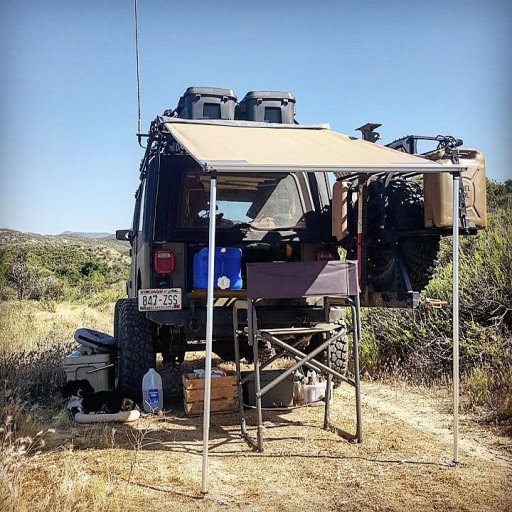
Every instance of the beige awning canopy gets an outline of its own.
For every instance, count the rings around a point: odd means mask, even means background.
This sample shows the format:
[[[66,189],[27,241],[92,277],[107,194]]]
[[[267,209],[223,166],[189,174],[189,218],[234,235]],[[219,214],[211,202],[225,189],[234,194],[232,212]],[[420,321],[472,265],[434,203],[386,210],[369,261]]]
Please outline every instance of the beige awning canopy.
[[[374,173],[386,171],[399,172],[419,172],[424,173],[457,171],[460,167],[443,165],[415,156],[382,146],[361,140],[355,140],[325,127],[316,126],[312,127],[293,125],[270,125],[239,122],[189,121],[177,120],[165,123],[165,129],[206,171],[229,172],[249,171],[262,172],[283,171],[290,172],[305,171],[354,172]]]

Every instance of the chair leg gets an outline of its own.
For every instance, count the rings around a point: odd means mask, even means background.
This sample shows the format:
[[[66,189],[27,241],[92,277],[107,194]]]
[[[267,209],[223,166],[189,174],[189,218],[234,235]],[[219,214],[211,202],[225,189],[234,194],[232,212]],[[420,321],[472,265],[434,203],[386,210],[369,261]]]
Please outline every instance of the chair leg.
[[[328,429],[330,422],[330,411],[331,391],[332,375],[328,372],[327,377],[325,396],[324,421],[324,429]],[[327,366],[331,369],[331,344],[329,343],[326,348],[327,358]]]
[[[361,403],[360,380],[359,355],[359,342],[361,338],[361,330],[360,307],[359,295],[355,297],[355,307],[352,308],[353,314],[353,330],[354,352],[354,366],[356,410],[356,439],[358,443],[362,443],[362,418]]]
[[[257,417],[257,450],[262,453],[263,449],[263,437],[262,400],[260,395],[261,387],[259,361],[258,341],[256,337],[255,315],[253,303],[250,299],[248,302],[248,309],[247,313],[248,317],[248,335],[250,340],[252,341],[253,351],[254,380],[255,388],[256,407]]]
[[[237,386],[239,405],[239,414],[240,420],[241,436],[245,438],[247,435],[246,423],[244,406],[243,399],[243,392],[241,380],[242,380],[241,373],[240,352],[240,348],[238,330],[238,310],[235,306],[233,309],[234,344],[235,360],[236,372]]]

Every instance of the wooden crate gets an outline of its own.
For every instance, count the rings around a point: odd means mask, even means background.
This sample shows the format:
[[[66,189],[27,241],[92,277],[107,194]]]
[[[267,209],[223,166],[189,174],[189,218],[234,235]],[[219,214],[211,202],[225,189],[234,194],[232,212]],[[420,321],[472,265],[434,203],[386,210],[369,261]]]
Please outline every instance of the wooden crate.
[[[237,399],[236,375],[231,375],[222,377],[213,377],[211,380],[211,397],[210,408],[211,412],[218,412],[231,411],[236,409],[238,404]],[[182,376],[183,386],[184,409],[187,416],[200,415],[203,413],[204,401],[204,388],[205,380],[197,377],[193,372]]]

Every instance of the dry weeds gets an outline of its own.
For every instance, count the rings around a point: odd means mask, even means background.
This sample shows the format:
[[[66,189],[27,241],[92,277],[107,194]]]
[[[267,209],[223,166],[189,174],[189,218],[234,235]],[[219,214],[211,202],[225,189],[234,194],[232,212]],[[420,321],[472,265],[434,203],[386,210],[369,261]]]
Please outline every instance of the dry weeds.
[[[425,510],[504,511],[512,509],[512,449],[510,439],[498,437],[487,428],[477,427],[467,415],[462,417],[461,465],[451,467],[450,398],[448,389],[423,389],[366,382],[363,386],[364,444],[356,445],[332,432],[322,430],[322,408],[305,408],[288,411],[265,411],[265,453],[253,453],[240,438],[237,414],[217,414],[211,419],[210,497],[205,500],[200,493],[202,438],[202,419],[184,417],[179,400],[172,404],[165,415],[144,418],[132,425],[76,425],[60,408],[58,399],[43,407],[28,403],[20,389],[0,388],[0,509],[17,511],[64,511],[215,510],[294,511],[298,509],[364,511]],[[49,395],[63,376],[59,371],[59,347],[51,360],[28,361],[25,369],[15,357],[5,367],[11,379],[18,375],[21,383],[38,375]],[[335,392],[331,418],[344,432],[353,432],[354,403],[351,388],[342,387]],[[75,323],[82,324],[88,312],[65,307],[57,310],[67,318],[66,331],[53,336],[69,340]],[[36,346],[20,339],[14,354],[29,353]],[[44,312],[36,312],[44,332],[48,333]],[[203,365],[197,357],[186,365],[187,370]],[[277,361],[275,367],[288,366],[288,361]],[[254,425],[254,411],[248,411],[249,421]],[[216,361],[223,369],[232,370],[232,366]],[[28,306],[24,313],[32,314],[34,306]],[[57,338],[47,337],[49,345]]]
[[[185,418],[178,403],[163,416],[145,417],[134,425],[75,425],[61,415],[50,420],[56,431],[38,436],[47,443],[21,452],[13,445],[3,450],[0,476],[3,504],[10,503],[13,510],[152,510],[329,510],[433,510],[504,511],[512,508],[512,489],[510,485],[512,454],[496,445],[496,438],[482,438],[463,423],[463,439],[476,436],[484,448],[480,451],[473,450],[471,444],[461,444],[461,464],[455,468],[450,463],[451,451],[449,397],[445,394],[373,384],[364,387],[364,442],[360,446],[322,429],[322,408],[307,408],[265,413],[265,450],[263,454],[253,453],[240,438],[236,413],[212,415],[210,471],[210,499],[204,500],[200,493],[202,438],[202,418]],[[350,388],[343,387],[336,391],[332,409],[333,420],[342,430],[350,433],[353,429],[353,398]],[[250,421],[254,422],[254,412],[249,412]]]

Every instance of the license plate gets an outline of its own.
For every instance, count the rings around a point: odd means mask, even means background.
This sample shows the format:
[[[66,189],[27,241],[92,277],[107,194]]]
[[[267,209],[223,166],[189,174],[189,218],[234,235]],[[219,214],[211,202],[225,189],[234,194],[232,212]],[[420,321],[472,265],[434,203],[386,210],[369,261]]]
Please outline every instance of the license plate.
[[[170,289],[147,289],[139,290],[138,295],[138,307],[139,311],[170,310],[182,310],[182,293],[181,288],[172,288]]]

